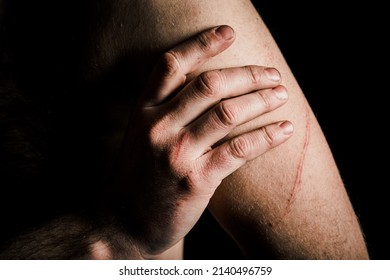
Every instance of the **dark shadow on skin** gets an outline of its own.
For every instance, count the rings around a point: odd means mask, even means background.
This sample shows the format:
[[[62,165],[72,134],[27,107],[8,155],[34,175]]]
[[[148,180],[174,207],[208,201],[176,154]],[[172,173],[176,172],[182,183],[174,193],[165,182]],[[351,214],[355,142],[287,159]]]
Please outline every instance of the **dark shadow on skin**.
[[[142,80],[137,77],[132,83],[128,83],[129,77],[136,77],[137,72],[125,61],[135,61],[129,57],[121,59],[109,70],[91,78],[92,69],[86,68],[84,59],[88,40],[88,33],[96,19],[96,8],[91,1],[43,1],[37,2],[18,0],[6,0],[1,2],[2,11],[1,28],[0,106],[1,110],[0,121],[1,138],[0,143],[0,160],[1,196],[5,199],[0,208],[2,224],[1,241],[33,225],[43,223],[55,216],[86,209],[90,206],[89,202],[104,186],[109,172],[101,172],[112,166],[113,159],[104,153],[98,153],[105,144],[104,134],[112,129],[107,108],[124,103],[134,103],[135,94],[126,94],[130,88],[138,93],[142,87]]]
[[[90,37],[91,31],[103,25],[110,13],[109,1],[77,0],[60,1],[0,0],[0,195],[3,199],[0,205],[0,218],[1,222],[0,243],[21,231],[63,214],[85,210],[90,207],[91,197],[103,189],[108,179],[117,151],[98,153],[106,144],[105,134],[115,129],[115,120],[122,117],[114,114],[112,108],[123,108],[123,104],[133,104],[146,81],[132,65],[142,65],[147,70],[157,55],[123,54],[103,73],[87,60],[92,42]],[[383,184],[387,179],[375,163],[379,161],[373,156],[379,153],[375,148],[389,146],[376,138],[356,137],[356,132],[361,130],[363,108],[367,108],[367,98],[356,99],[356,93],[371,93],[384,92],[372,83],[365,84],[367,72],[361,69],[373,69],[372,65],[355,57],[352,53],[369,53],[374,46],[380,46],[368,31],[359,15],[368,13],[367,8],[354,5],[343,8],[336,4],[323,6],[275,1],[253,1],[275,38],[304,91],[326,135],[365,233],[371,257],[378,259],[389,259],[388,231],[371,217],[380,217],[387,212]],[[234,243],[207,212],[187,237],[185,257],[189,259],[234,259],[242,257]],[[329,73],[335,73],[333,61],[339,62],[344,66],[342,76],[350,81],[334,90],[334,85],[328,82]],[[378,114],[378,110],[369,116],[373,123],[386,118]],[[351,143],[361,147],[371,147],[357,153]],[[376,47],[375,52],[371,52],[369,61],[374,61],[378,52]],[[317,26],[316,32],[312,32],[312,26]],[[373,109],[378,105],[369,103]]]
[[[114,63],[102,71],[89,60],[89,50],[93,49],[92,31],[104,25],[105,17],[110,15],[108,1],[53,1],[3,0],[1,14],[0,108],[3,113],[0,117],[0,128],[2,137],[0,141],[0,160],[1,196],[6,198],[0,207],[2,225],[0,248],[11,237],[30,228],[44,223],[58,216],[80,213],[88,217],[94,196],[99,194],[109,182],[117,151],[107,149],[107,135],[120,127],[125,127],[127,123],[116,121],[123,118],[124,105],[128,109],[129,115],[147,79],[139,74],[150,68],[159,54],[121,54]],[[186,243],[186,258],[212,259],[241,258],[239,249],[207,212],[199,223],[201,230],[192,232]],[[205,231],[210,236],[214,235],[211,249],[208,241],[203,239]],[[133,65],[142,65],[142,72]],[[197,248],[204,248],[201,255]]]

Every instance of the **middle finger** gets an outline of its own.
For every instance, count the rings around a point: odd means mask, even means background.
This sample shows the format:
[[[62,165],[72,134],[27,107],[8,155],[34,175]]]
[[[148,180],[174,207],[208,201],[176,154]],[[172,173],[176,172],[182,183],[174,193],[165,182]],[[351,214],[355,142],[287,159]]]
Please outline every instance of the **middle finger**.
[[[177,127],[184,127],[198,118],[208,110],[223,99],[226,99],[238,96],[258,90],[275,87],[280,84],[281,79],[280,74],[276,69],[252,65],[242,67],[230,68],[205,72],[192,81],[168,103],[163,107],[168,106],[164,111],[168,110],[175,121],[173,125]]]

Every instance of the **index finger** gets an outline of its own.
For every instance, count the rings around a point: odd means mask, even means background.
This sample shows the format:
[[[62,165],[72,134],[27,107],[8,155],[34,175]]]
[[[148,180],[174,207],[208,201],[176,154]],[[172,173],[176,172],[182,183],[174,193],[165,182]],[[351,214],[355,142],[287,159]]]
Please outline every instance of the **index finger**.
[[[234,31],[230,26],[223,25],[221,26],[212,28],[196,35],[183,43],[175,47],[162,55],[159,60],[151,75],[148,91],[150,96],[145,96],[145,106],[155,106],[161,103],[171,94],[185,84],[186,79],[186,75],[196,70],[209,59],[220,53],[229,47],[234,40]]]

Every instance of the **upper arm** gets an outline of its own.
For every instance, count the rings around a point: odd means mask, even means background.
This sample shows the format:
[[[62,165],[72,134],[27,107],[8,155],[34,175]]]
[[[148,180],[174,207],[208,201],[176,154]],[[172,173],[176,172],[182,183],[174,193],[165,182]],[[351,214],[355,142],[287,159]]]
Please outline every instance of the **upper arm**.
[[[276,67],[281,72],[283,83],[289,91],[289,102],[281,108],[236,129],[232,135],[253,129],[267,123],[288,118],[294,125],[294,135],[289,141],[251,162],[224,180],[211,201],[209,209],[238,242],[248,256],[257,257],[261,248],[255,244],[266,243],[277,256],[287,258],[366,258],[365,245],[355,216],[331,153],[320,127],[291,71],[263,22],[248,1],[237,1],[234,8],[228,4],[225,9],[234,11],[234,15],[228,16],[237,36],[235,44],[222,55],[217,57],[210,67],[217,68],[228,66],[232,63],[244,64],[256,64]],[[227,15],[221,15],[222,19]]]
[[[249,0],[202,1],[143,1],[139,7],[137,15],[125,13],[114,20],[118,26],[123,23],[131,27],[128,37],[122,35],[120,40],[110,31],[111,44],[120,45],[122,49],[130,50],[134,57],[161,52],[200,31],[216,25],[226,24],[232,26],[236,33],[236,40],[228,50],[212,59],[202,67],[201,71],[252,64],[276,67],[281,73],[283,82],[289,93],[289,100],[286,105],[276,110],[235,129],[229,137],[254,129],[271,122],[287,119],[294,123],[294,135],[287,142],[244,166],[224,180],[210,202],[209,209],[221,224],[227,230],[250,257],[255,257],[263,244],[271,247],[276,256],[286,258],[366,258],[367,254],[361,231],[326,140],[317,121],[298,84],[271,35]],[[115,54],[101,47],[97,56],[105,59],[105,65],[115,60]],[[151,20],[140,22],[143,17]]]

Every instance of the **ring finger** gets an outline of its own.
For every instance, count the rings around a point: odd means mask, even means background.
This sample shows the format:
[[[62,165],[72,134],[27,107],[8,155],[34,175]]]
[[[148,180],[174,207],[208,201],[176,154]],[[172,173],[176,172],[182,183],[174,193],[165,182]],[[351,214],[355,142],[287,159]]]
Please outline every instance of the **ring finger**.
[[[232,131],[237,126],[245,123],[263,114],[273,110],[281,106],[287,101],[288,97],[286,89],[282,86],[278,86],[277,88],[271,89],[260,90],[249,94],[238,97],[225,100],[215,106],[205,114],[185,128],[186,132],[189,133],[193,142],[192,148],[196,149],[198,154],[200,155],[207,151],[212,146]]]

